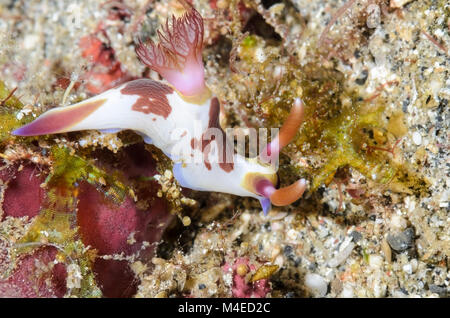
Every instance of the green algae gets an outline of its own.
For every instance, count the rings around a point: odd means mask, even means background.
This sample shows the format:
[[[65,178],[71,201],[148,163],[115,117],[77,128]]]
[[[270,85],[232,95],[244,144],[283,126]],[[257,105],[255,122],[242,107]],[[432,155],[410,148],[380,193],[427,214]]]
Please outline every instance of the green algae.
[[[389,122],[385,114],[385,106],[382,100],[375,102],[369,102],[359,97],[357,93],[344,88],[342,84],[342,78],[338,75],[333,76],[328,69],[325,73],[326,77],[316,76],[322,72],[314,68],[302,71],[303,77],[301,83],[303,90],[303,98],[307,106],[306,115],[306,120],[295,143],[298,149],[307,156],[319,156],[324,164],[308,170],[312,177],[312,190],[316,189],[322,184],[329,184],[333,179],[334,175],[339,168],[347,166],[355,169],[371,180],[383,185],[403,183],[410,189],[420,192],[426,191],[427,183],[406,164],[399,164],[393,160],[395,153],[394,147],[399,140],[388,130]],[[328,89],[324,92],[324,88]]]
[[[2,81],[0,81],[0,101],[4,101],[7,97],[8,98],[5,102],[0,105],[0,144],[3,144],[12,138],[10,132],[24,124],[24,120],[18,120],[16,116],[18,111],[22,109],[23,105],[18,98],[17,99],[14,95],[10,96],[11,91],[8,89]]]
[[[270,41],[254,34],[245,34],[242,38],[237,33],[235,43],[240,61],[238,67],[242,72],[236,76],[241,78],[250,94],[242,94],[238,96],[240,102],[247,105],[253,101],[253,106],[245,109],[249,118],[259,118],[258,124],[268,128],[281,126],[288,115],[294,98],[300,96],[305,104],[305,120],[293,142],[284,149],[281,157],[279,174],[283,183],[288,184],[300,176],[310,179],[312,192],[322,185],[326,186],[332,182],[337,171],[350,168],[357,171],[376,184],[393,191],[422,195],[428,191],[429,184],[414,165],[395,160],[402,155],[396,147],[408,130],[402,122],[403,114],[390,114],[391,120],[386,114],[386,106],[382,97],[378,96],[365,99],[360,95],[355,87],[350,86],[344,74],[334,69],[331,62],[326,64],[318,49],[309,53],[317,59],[304,65],[299,64],[296,57],[280,47],[270,45]],[[281,77],[276,70],[276,66],[283,70]]]
[[[257,105],[246,111],[251,115],[255,115],[263,119],[265,127],[280,127],[289,113],[294,97],[301,96],[305,104],[305,120],[293,142],[282,152],[297,163],[300,154],[306,164],[287,167],[282,165],[279,172],[282,180],[292,181],[300,175],[309,177],[311,181],[311,190],[315,191],[319,186],[331,184],[338,169],[348,167],[353,168],[370,180],[393,191],[422,194],[428,191],[428,182],[416,172],[412,165],[395,161],[395,148],[401,140],[402,134],[406,133],[406,128],[400,129],[398,124],[402,117],[397,114],[391,122],[385,114],[386,106],[381,98],[365,100],[355,91],[345,86],[345,79],[342,73],[330,68],[326,68],[317,62],[300,66],[291,61],[281,63],[271,47],[264,47],[263,40],[254,35],[245,37],[241,44],[240,56],[251,76],[247,81],[256,83],[260,95],[266,95]],[[267,65],[275,65],[277,63],[286,69],[283,78],[275,78],[267,70]],[[261,64],[255,57],[255,49],[265,49],[266,60]],[[271,97],[268,92],[276,92]]]
[[[5,101],[3,106],[7,107],[8,108],[12,108],[16,110],[20,110],[23,106],[23,105],[18,98],[13,95],[12,95]],[[3,101],[9,96],[11,92],[1,80],[0,82],[0,101]]]
[[[251,49],[255,48],[258,42],[257,37],[252,35],[247,35],[243,40],[241,45],[243,49],[247,50],[251,50]]]
[[[77,155],[73,155],[68,148],[55,146],[51,148],[51,156],[54,161],[52,174],[46,180],[50,187],[57,187],[61,189],[65,188],[67,189],[76,188],[75,184],[79,181],[84,180],[95,186],[108,197],[119,204],[124,200],[129,190],[123,183],[119,181],[116,175],[108,173],[98,168],[87,160]]]

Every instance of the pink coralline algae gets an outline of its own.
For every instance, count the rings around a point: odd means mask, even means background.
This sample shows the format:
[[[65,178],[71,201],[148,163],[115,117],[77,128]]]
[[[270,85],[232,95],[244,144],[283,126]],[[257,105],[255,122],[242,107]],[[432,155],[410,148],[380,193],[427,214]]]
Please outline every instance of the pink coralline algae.
[[[26,255],[18,261],[17,266],[13,274],[5,280],[0,280],[0,297],[23,297],[27,298],[46,297],[62,297],[66,292],[66,280],[67,274],[65,265],[55,262],[55,258],[57,253],[57,249],[49,246],[40,248],[30,255]]]
[[[152,256],[155,247],[154,242],[158,242],[170,216],[166,211],[163,200],[158,200],[147,210],[138,209],[131,198],[128,198],[118,207],[106,201],[101,193],[88,184],[81,185],[78,209],[78,223],[84,244],[94,247],[98,252],[98,256],[117,254],[128,256],[139,252],[138,260],[148,259]],[[93,268],[97,276],[97,280],[104,295],[108,297],[125,297],[134,295],[138,283],[129,267],[129,261],[97,258]],[[148,247],[143,246],[144,241],[149,243]]]
[[[2,182],[7,184],[6,189],[3,195],[2,210],[3,208],[3,216],[0,214],[0,221],[7,216],[18,217],[22,217],[27,216],[31,218],[38,215],[43,201],[45,197],[45,190],[40,187],[40,184],[44,181],[45,177],[34,164],[27,164],[19,170],[17,166],[5,167],[0,171],[0,179]]]
[[[232,269],[232,275],[233,279],[232,284],[232,296],[238,298],[264,298],[271,290],[268,279],[262,279],[252,283],[247,278],[246,280],[246,275],[242,276],[238,274],[237,270],[238,266],[242,264],[246,266],[251,271],[255,271],[256,269],[255,265],[249,264],[249,260],[246,258],[237,258],[231,268],[229,263],[226,263],[223,267],[224,272],[230,272]]]
[[[149,203],[146,208],[138,208],[133,198],[127,197],[119,205],[108,198],[93,185],[83,180],[79,185],[77,220],[80,237],[84,245],[96,249],[97,255],[92,268],[95,274],[97,282],[105,297],[130,297],[135,294],[139,282],[129,266],[132,259],[147,262],[153,257],[157,243],[161,240],[161,236],[173,217],[168,211],[165,200],[156,196],[159,186],[155,181],[147,180],[143,188],[135,191],[140,199],[146,199]],[[12,264],[5,250],[0,250],[0,264],[14,266],[11,275],[0,281],[0,297],[62,297],[66,292],[66,264],[55,262],[56,248],[52,246],[42,246],[30,254],[20,256],[16,263]],[[0,178],[6,185],[3,201],[3,220],[7,217],[17,217],[28,216],[32,221],[46,205],[45,198],[45,189],[40,187],[46,176],[36,165],[24,163],[24,167],[19,170],[16,165],[0,170]],[[151,177],[156,173],[155,162],[141,143],[126,148],[121,152],[120,161],[115,158],[114,167],[106,163],[109,159],[103,158],[102,168],[113,170],[118,169],[124,173],[126,184],[137,183],[141,177]]]
[[[55,247],[49,246],[39,248],[29,255],[24,255],[18,259],[13,273],[6,279],[0,281],[0,297],[62,297],[66,291],[66,285],[65,281],[67,275],[65,265],[54,262],[57,251]],[[3,196],[2,208],[3,214],[0,218],[0,222],[7,217],[23,217],[27,216],[31,219],[39,214],[43,202],[45,198],[45,191],[40,186],[46,177],[35,164],[25,163],[19,170],[19,166],[15,165],[8,167],[3,166],[0,172],[0,178],[6,186]],[[0,263],[3,267],[11,262],[7,255],[7,251],[0,248]]]
[[[118,254],[125,256],[137,255],[137,260],[149,261],[153,255],[156,245],[160,240],[162,235],[172,216],[168,211],[164,200],[156,197],[158,183],[152,182],[147,189],[137,193],[139,198],[149,198],[153,201],[147,209],[139,209],[132,198],[128,197],[118,206],[109,200],[93,186],[87,183],[81,183],[80,188],[77,219],[83,243],[91,246],[97,250],[99,256]],[[129,266],[129,262],[125,260],[118,260],[97,258],[94,264],[93,269],[96,274],[97,280],[105,297],[131,297],[135,292],[139,282],[135,277]],[[130,182],[135,178],[142,176],[152,176],[155,172],[154,161],[142,145],[135,145],[126,148],[124,156],[119,164],[127,166],[126,175]]]

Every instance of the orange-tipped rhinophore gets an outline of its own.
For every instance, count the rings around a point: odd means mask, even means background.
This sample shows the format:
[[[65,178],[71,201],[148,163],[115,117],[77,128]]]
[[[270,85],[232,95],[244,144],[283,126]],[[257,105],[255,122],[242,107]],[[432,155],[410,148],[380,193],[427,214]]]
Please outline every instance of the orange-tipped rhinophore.
[[[275,190],[270,197],[271,203],[276,206],[283,206],[288,205],[298,200],[303,194],[306,189],[306,181],[303,179],[301,179],[288,186]]]
[[[287,119],[282,126],[278,135],[269,143],[264,151],[260,153],[259,157],[261,161],[266,163],[274,161],[270,160],[276,156],[278,156],[282,148],[289,144],[295,136],[303,121],[304,113],[304,104],[300,98],[296,98]],[[265,200],[260,200],[265,214],[267,213],[270,208],[269,200],[273,205],[280,206],[288,205],[299,199],[303,194],[306,189],[306,182],[303,178],[288,186],[278,189],[267,179],[261,179],[256,182],[255,186],[256,192],[263,196]]]
[[[269,158],[273,156],[277,156],[283,147],[290,143],[295,136],[303,121],[304,113],[304,103],[300,98],[296,98],[287,119],[282,126],[278,135],[268,144],[266,149],[260,155],[260,159],[264,162],[269,162]]]

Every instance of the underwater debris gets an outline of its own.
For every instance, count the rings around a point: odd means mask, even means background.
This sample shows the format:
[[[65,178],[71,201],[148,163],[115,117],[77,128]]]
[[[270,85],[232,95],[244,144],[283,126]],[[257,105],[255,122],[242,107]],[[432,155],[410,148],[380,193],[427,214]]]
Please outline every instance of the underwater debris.
[[[429,34],[426,31],[422,30],[422,34],[426,36],[426,38],[430,40],[434,45],[447,54],[448,54],[448,51],[446,47],[433,37]]]

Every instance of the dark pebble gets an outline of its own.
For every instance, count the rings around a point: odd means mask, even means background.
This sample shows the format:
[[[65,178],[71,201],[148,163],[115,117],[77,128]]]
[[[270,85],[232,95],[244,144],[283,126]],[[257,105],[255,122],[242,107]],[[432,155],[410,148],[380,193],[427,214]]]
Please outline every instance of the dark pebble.
[[[294,255],[293,254],[289,254],[291,255],[287,256],[288,260],[294,263],[295,263],[296,260]]]
[[[285,298],[292,298],[296,297],[295,293],[293,292],[288,292],[287,294],[286,292]]]
[[[354,231],[350,233],[350,235],[355,243],[361,240],[362,239],[362,235],[361,233],[357,231]]]
[[[314,271],[317,267],[317,263],[316,262],[312,262],[308,267],[308,268],[310,271]]]
[[[340,294],[343,289],[343,285],[342,281],[337,278],[335,278],[331,283],[330,285],[331,291],[332,292],[337,295],[338,294]]]
[[[408,107],[410,103],[410,99],[409,97],[405,99],[402,104],[402,111],[405,113],[409,112],[407,111],[407,107]]]
[[[285,256],[287,256],[291,255],[293,251],[293,247],[289,245],[286,245],[284,248],[284,252]]]
[[[398,252],[402,252],[414,247],[414,230],[413,228],[409,228],[404,231],[398,234],[390,234],[388,235],[387,240],[389,244],[392,249]]]
[[[367,70],[363,70],[361,73],[360,77],[355,80],[355,82],[359,85],[364,85],[368,77],[368,72]]]
[[[434,284],[432,284],[429,286],[429,290],[432,292],[444,297],[448,295],[448,291],[446,287],[439,286]]]
[[[404,288],[402,286],[400,289],[402,292],[403,293],[406,295],[409,295],[408,291]]]

